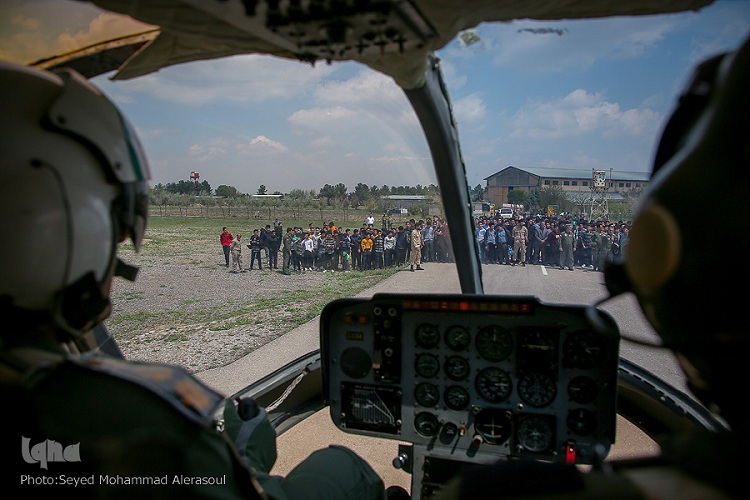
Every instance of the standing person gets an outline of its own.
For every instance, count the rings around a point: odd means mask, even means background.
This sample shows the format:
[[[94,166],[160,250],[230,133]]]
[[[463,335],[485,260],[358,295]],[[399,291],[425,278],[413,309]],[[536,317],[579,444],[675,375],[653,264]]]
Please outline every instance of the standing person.
[[[366,219],[365,223],[368,228],[373,225],[374,225],[375,221],[375,219],[371,212]]]
[[[487,227],[485,231],[484,238],[484,243],[486,263],[491,264],[497,263],[496,259],[497,243],[497,234],[494,225],[490,222]]]
[[[395,254],[395,264],[398,266],[403,266],[406,261],[406,256],[408,244],[407,237],[403,226],[398,226],[396,233]]]
[[[541,243],[544,236],[543,231],[543,223],[534,218],[530,230],[530,244],[529,261],[532,265],[541,264]]]
[[[237,233],[237,234],[230,244],[230,249],[232,260],[232,264],[231,273],[245,272],[247,271],[243,268],[242,257],[242,252],[241,233]]]
[[[596,269],[600,272],[604,272],[604,268],[607,260],[607,258],[611,251],[612,241],[612,237],[608,230],[607,224],[601,223],[598,235],[598,241],[597,254]]]
[[[407,245],[406,250],[405,262],[411,262],[411,235],[415,225],[415,219],[411,219],[406,222],[405,232]]]
[[[560,254],[559,261],[559,269],[563,270],[566,266],[570,271],[574,271],[574,250],[576,241],[576,237],[573,232],[572,224],[566,224],[564,232],[561,233],[559,243],[559,250]]]
[[[426,262],[431,262],[435,260],[434,249],[434,228],[432,225],[432,221],[428,219],[422,229],[421,234],[422,234],[423,248],[422,260]]]
[[[323,268],[323,272],[330,271],[335,271],[334,267],[334,257],[336,250],[336,240],[329,230],[324,230],[321,238],[322,262],[321,267]]]
[[[395,252],[396,238],[392,230],[389,230],[383,239],[384,253],[384,263],[385,267],[390,267],[394,265],[394,258]]]
[[[443,229],[443,224],[436,215],[433,220],[434,231],[435,235],[434,242],[436,261],[443,263],[448,261],[447,253],[447,248],[445,236]]]
[[[546,265],[552,266],[559,265],[559,254],[560,256],[559,248],[560,236],[561,232],[558,223],[553,223],[553,227],[545,239],[547,250],[547,258]]]
[[[250,259],[250,264],[249,269],[253,271],[253,266],[255,261],[257,260],[258,266],[258,270],[262,270],[261,249],[261,242],[258,229],[254,229],[252,234],[250,238],[250,242],[248,246],[251,252]]]
[[[220,244],[221,244],[225,259],[225,266],[229,268],[230,256],[230,248],[232,241],[234,238],[230,231],[224,226],[220,235]]]
[[[351,231],[348,227],[344,233],[341,239],[340,245],[341,265],[343,271],[347,272],[351,271],[352,265],[352,260],[351,256],[352,250]]]
[[[591,264],[591,235],[589,231],[590,225],[582,224],[578,234],[578,239],[576,244],[579,252],[580,266],[585,268]]]
[[[600,235],[597,230],[598,226],[595,224],[591,224],[589,234],[590,232],[590,244],[591,262],[591,266],[594,271],[598,270],[599,247],[600,239]]]
[[[362,257],[361,242],[364,235],[358,228],[355,228],[352,235],[350,239],[351,243],[351,268],[354,270],[362,270]]]
[[[280,245],[280,241],[275,230],[269,230],[268,235],[266,242],[268,250],[269,262],[269,269],[278,269],[278,253]]]
[[[287,227],[286,234],[283,235],[282,240],[281,249],[282,247],[282,273],[285,275],[290,275],[290,268],[293,250],[294,241],[293,240],[294,230],[291,226]]]
[[[315,243],[312,232],[308,232],[303,242],[303,247],[304,251],[303,258],[303,269],[307,271],[313,270],[314,262]]]
[[[513,263],[520,263],[520,265],[525,267],[526,245],[528,242],[528,230],[523,219],[520,219],[517,223],[513,230]]]
[[[374,243],[369,232],[363,230],[364,234],[360,242],[361,256],[362,254],[360,271],[364,271],[368,270],[372,268],[372,251]]]
[[[373,235],[373,269],[382,269],[384,265],[384,242],[383,233],[376,229],[375,228]]]
[[[619,263],[624,260],[628,245],[630,237],[630,228],[627,224],[623,224],[622,229],[620,242],[620,246],[621,254],[620,259],[615,260],[615,263]]]
[[[265,260],[268,267],[272,268],[271,264],[271,260],[269,244],[269,239],[272,232],[270,224],[266,224],[265,228],[261,232],[260,236],[261,244],[265,254]]]
[[[293,238],[293,246],[292,257],[293,267],[298,273],[302,271],[302,265],[304,253],[304,240],[305,238],[301,227],[297,227],[299,228],[295,228],[295,232]]]
[[[0,130],[14,132],[0,135],[1,172],[4,179],[14,179],[11,188],[3,186],[0,201],[3,231],[14,237],[1,239],[4,271],[0,286],[0,313],[6,322],[0,332],[0,396],[9,411],[3,411],[0,445],[3,450],[16,450],[25,438],[40,447],[60,446],[54,469],[71,478],[97,478],[79,489],[78,498],[267,498],[260,490],[279,498],[329,498],[345,492],[352,498],[384,499],[383,484],[366,462],[349,450],[338,447],[317,451],[284,478],[269,475],[276,459],[276,436],[265,410],[259,407],[254,418],[241,412],[252,400],[224,403],[224,397],[179,366],[125,360],[111,337],[102,345],[93,341],[96,331],[106,333],[105,321],[112,312],[111,291],[116,275],[135,280],[137,269],[119,261],[119,243],[129,239],[139,253],[147,224],[149,167],[134,129],[104,93],[71,69],[54,73],[3,62],[0,66]],[[26,463],[17,451],[4,466],[5,477],[57,478]],[[179,482],[112,485],[98,478],[115,475],[125,478],[214,478],[216,482]],[[37,497],[41,494],[18,483],[2,485],[5,498]],[[30,227],[35,228],[34,246],[19,246],[15,236]],[[54,497],[72,493],[69,486],[46,485],[44,495]],[[224,433],[217,431],[214,418],[223,409]],[[91,253],[93,241],[109,251]],[[50,257],[46,250],[55,245],[57,255]]]
[[[486,228],[483,220],[477,219],[476,238],[476,242],[478,249],[481,263],[486,263],[486,250],[484,246],[484,237],[486,230]]]
[[[312,238],[314,243],[313,260],[313,269],[318,271],[322,270],[321,265],[322,260],[320,255],[321,243],[321,237],[322,239],[321,230],[319,227],[315,227]]]
[[[497,254],[498,264],[508,264],[510,260],[508,254],[508,243],[507,234],[503,225],[500,221],[496,226]]]
[[[422,238],[421,232],[422,226],[422,221],[420,220],[411,232],[410,241],[411,252],[410,253],[410,272],[415,270],[414,266],[416,265],[416,270],[424,270],[421,266]]]

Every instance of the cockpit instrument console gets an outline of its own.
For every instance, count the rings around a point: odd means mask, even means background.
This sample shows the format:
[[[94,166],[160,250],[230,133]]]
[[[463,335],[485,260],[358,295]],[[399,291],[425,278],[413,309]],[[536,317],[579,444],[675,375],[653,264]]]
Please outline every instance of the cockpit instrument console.
[[[608,313],[585,306],[544,304],[537,297],[469,295],[417,295],[379,294],[370,299],[339,299],[327,305],[321,317],[321,351],[325,392],[333,422],[345,432],[393,439],[414,444],[413,456],[407,457],[415,468],[431,461],[489,463],[503,457],[522,457],[589,465],[609,451],[615,435],[619,331]]]

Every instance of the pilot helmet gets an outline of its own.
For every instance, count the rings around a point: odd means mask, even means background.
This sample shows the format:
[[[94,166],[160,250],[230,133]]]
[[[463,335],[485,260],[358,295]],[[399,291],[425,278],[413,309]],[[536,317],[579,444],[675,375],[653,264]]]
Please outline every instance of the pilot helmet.
[[[83,333],[110,313],[108,282],[113,274],[125,268],[116,257],[117,245],[129,237],[137,251],[142,243],[147,217],[149,168],[133,128],[102,92],[73,70],[46,71],[0,61],[0,148],[2,152],[0,194],[0,220],[3,243],[0,247],[0,306],[4,312],[49,314],[57,326],[73,335]]]
[[[746,263],[750,240],[750,232],[736,218],[747,213],[747,191],[750,179],[750,45],[749,38],[737,51],[713,57],[698,66],[665,127],[656,153],[652,178],[641,198],[635,215],[623,264],[606,270],[607,286],[612,291],[630,291],[635,294],[646,316],[666,346],[675,352],[688,377],[690,388],[703,403],[719,412],[728,422],[742,413],[742,398],[737,398],[736,383],[745,379],[744,366],[750,340],[750,331],[747,326],[747,287],[750,282],[750,268]]]

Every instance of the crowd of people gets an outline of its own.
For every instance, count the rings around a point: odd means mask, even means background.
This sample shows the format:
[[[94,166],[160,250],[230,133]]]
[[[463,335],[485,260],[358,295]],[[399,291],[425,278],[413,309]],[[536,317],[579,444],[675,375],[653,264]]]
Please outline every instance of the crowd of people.
[[[575,266],[602,272],[606,262],[620,261],[628,242],[631,222],[618,222],[586,220],[583,216],[564,216],[554,217],[528,216],[506,219],[499,217],[482,217],[475,219],[477,244],[483,264],[499,264],[525,266],[527,264],[552,266],[573,271]]]
[[[437,216],[423,220],[410,219],[406,223],[395,228],[391,226],[390,219],[383,218],[382,227],[376,228],[372,217],[367,217],[359,228],[340,228],[332,221],[321,226],[285,227],[277,220],[263,228],[254,229],[248,242],[243,242],[241,232],[234,236],[224,227],[220,236],[220,240],[230,272],[237,273],[255,269],[279,269],[279,253],[281,253],[281,269],[284,274],[308,271],[326,272],[379,269],[409,265],[411,270],[420,270],[423,262],[454,263],[448,223]],[[505,218],[498,216],[483,216],[475,219],[477,248],[483,264],[526,265],[542,265],[574,270],[574,266],[602,272],[606,262],[618,261],[621,257],[629,239],[630,222],[592,221],[583,217],[561,216],[552,217],[532,216]],[[248,249],[250,254],[248,267],[245,255]]]
[[[290,226],[286,228],[277,220],[261,229],[254,229],[248,242],[243,241],[241,232],[234,236],[225,228],[221,229],[220,242],[226,257],[227,251],[231,259],[224,262],[232,274],[256,269],[279,269],[279,253],[281,253],[281,270],[283,274],[300,273],[306,271],[334,272],[363,271],[410,265],[410,270],[421,270],[421,262],[454,262],[448,226],[444,220],[436,216],[425,221],[412,219],[393,229],[390,219],[384,217],[382,227],[376,228],[372,217],[368,217],[359,228],[341,228],[332,221],[319,226],[310,225],[306,228]],[[246,264],[244,248],[250,251],[249,268]]]

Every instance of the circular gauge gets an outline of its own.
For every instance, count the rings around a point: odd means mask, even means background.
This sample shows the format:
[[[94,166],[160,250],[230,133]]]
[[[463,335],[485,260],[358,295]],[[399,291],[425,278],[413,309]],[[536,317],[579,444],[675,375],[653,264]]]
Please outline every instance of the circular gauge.
[[[475,433],[479,435],[486,444],[501,444],[508,440],[512,432],[511,419],[511,413],[503,410],[490,409],[486,409],[477,414],[474,421],[474,427]]]
[[[425,349],[435,348],[439,344],[440,338],[440,334],[436,325],[426,323],[418,325],[415,332],[415,340],[418,346]]]
[[[519,423],[517,433],[519,444],[527,450],[534,452],[540,452],[548,450],[552,447],[554,435],[554,431],[549,419],[539,416],[529,416],[522,419]]]
[[[446,345],[451,349],[455,351],[462,351],[467,349],[470,345],[471,339],[469,331],[467,328],[459,325],[454,325],[447,328],[444,336]]]
[[[440,394],[439,393],[439,389],[433,384],[424,382],[417,385],[414,393],[416,402],[423,407],[434,407],[439,401]]]
[[[533,407],[544,407],[551,403],[556,397],[556,386],[554,380],[549,376],[542,373],[535,372],[523,375],[518,383],[518,392],[521,399],[527,404]]]
[[[563,354],[565,362],[568,366],[584,369],[594,368],[600,364],[603,353],[601,339],[592,332],[583,330],[572,333],[568,335],[563,345]]]
[[[490,403],[498,403],[504,401],[510,394],[512,390],[512,383],[510,375],[505,371],[499,368],[493,367],[489,367],[480,371],[477,375],[475,381],[475,386],[480,397],[484,400]]]
[[[444,366],[444,370],[447,377],[452,380],[457,381],[465,380],[469,375],[470,369],[469,362],[464,358],[460,356],[451,356],[446,359]]]
[[[368,353],[363,349],[359,347],[350,347],[341,352],[340,363],[342,371],[351,378],[358,379],[365,377],[369,373],[372,366],[372,361]]]
[[[421,435],[427,437],[431,437],[436,435],[441,427],[436,416],[427,412],[421,412],[415,416],[414,422],[415,430]]]
[[[591,403],[595,400],[598,393],[598,388],[596,382],[591,378],[584,376],[578,376],[571,380],[568,385],[568,395],[571,400],[581,404],[587,404]]]
[[[578,435],[589,435],[596,429],[596,416],[592,411],[585,409],[575,409],[568,412],[566,423],[571,432]]]
[[[424,353],[417,356],[415,368],[418,375],[425,378],[431,378],[436,376],[440,368],[440,364],[437,356]]]
[[[511,354],[513,347],[513,340],[509,331],[503,327],[492,325],[481,328],[478,332],[476,338],[476,347],[478,352],[484,359],[495,362],[504,360]]]
[[[455,386],[450,386],[445,390],[444,395],[445,405],[449,408],[457,411],[464,410],[468,405],[470,400],[470,396],[467,390],[462,387],[453,385]]]

